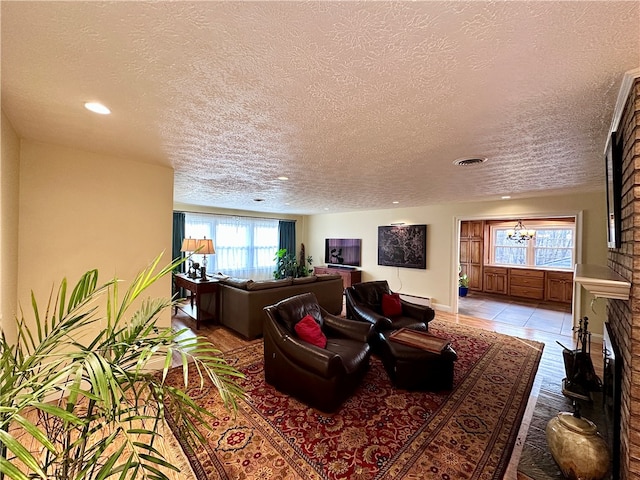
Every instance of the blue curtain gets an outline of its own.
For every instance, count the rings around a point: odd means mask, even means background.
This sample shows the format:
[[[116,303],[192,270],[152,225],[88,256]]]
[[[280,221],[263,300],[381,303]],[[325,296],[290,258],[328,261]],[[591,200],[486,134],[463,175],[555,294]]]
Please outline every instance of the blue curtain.
[[[172,259],[181,258],[182,255],[181,250],[182,242],[185,237],[185,214],[182,212],[173,212],[173,227],[172,250]],[[180,271],[184,271],[181,265]]]
[[[288,254],[296,255],[296,242],[295,225],[295,221],[281,220],[280,219],[278,228],[279,236],[279,249],[286,248]]]
[[[172,259],[182,258],[182,254],[181,250],[182,242],[185,237],[185,214],[182,212],[173,212],[173,225],[172,248]],[[173,295],[180,293],[180,297],[184,295],[184,293],[178,291],[181,289],[177,289],[173,284],[172,291]],[[185,264],[183,263],[177,268],[177,273],[185,271]]]

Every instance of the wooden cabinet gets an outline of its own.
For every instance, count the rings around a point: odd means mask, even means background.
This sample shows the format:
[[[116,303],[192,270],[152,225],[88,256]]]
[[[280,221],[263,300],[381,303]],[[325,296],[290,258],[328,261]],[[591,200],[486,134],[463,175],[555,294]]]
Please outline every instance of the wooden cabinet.
[[[483,255],[484,245],[483,241],[484,221],[461,221],[460,238],[460,255],[459,262],[462,268],[462,273],[466,273],[469,278],[469,290],[483,290]]]
[[[473,290],[481,290],[483,282],[482,275],[483,270],[482,265],[469,264],[466,268],[467,269],[463,268],[463,272],[467,274],[469,279],[469,283],[470,289],[473,284]]]
[[[545,300],[550,301],[566,303],[571,303],[573,291],[573,272],[558,272],[550,271],[546,273]]]
[[[491,267],[485,265],[483,277],[484,288],[482,292],[506,295],[534,300],[540,300],[565,303],[571,303],[573,291],[573,272],[550,271],[521,268]]]
[[[483,291],[487,293],[506,294],[508,293],[508,277],[509,271],[507,268],[499,267],[484,267],[484,272],[483,279],[484,287]]]
[[[314,274],[338,274],[342,277],[343,283],[343,289],[351,286],[356,283],[361,283],[361,270],[341,268],[331,267],[327,266],[325,267],[314,267]]]
[[[461,227],[460,234],[461,238],[479,238],[483,237],[484,221],[461,221]]]
[[[545,272],[541,270],[517,269],[511,268],[509,274],[509,295],[518,297],[522,297],[537,300],[544,300]]]

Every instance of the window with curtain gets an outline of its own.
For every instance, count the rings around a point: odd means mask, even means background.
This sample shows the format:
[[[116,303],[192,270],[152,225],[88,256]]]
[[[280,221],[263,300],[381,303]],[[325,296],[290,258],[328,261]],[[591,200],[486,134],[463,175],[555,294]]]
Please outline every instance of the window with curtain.
[[[219,272],[230,276],[260,280],[272,278],[275,267],[274,257],[278,249],[279,238],[278,231],[278,220],[205,214],[185,213],[185,236],[195,238],[211,238],[214,244],[215,254],[207,256],[207,271],[211,273]],[[196,254],[193,261],[202,262],[202,255]]]
[[[536,234],[534,239],[520,243],[507,239],[507,231],[513,228],[513,222],[507,222],[495,223],[490,226],[491,236],[490,263],[494,265],[521,266],[532,268],[566,269],[573,270],[575,262],[575,223],[573,219],[563,221],[555,220],[525,221],[526,227],[535,230]]]

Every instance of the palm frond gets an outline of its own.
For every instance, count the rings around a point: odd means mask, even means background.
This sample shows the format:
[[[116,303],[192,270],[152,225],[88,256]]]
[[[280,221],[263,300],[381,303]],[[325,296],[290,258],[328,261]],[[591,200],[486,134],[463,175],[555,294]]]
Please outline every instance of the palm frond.
[[[38,461],[24,445],[8,432],[0,429],[0,442],[23,463],[38,476],[45,479],[46,474],[42,469]]]
[[[207,381],[217,387],[226,408],[235,410],[244,393],[236,382],[243,375],[225,362],[220,353],[203,338],[183,338],[183,332],[157,326],[162,311],[174,305],[170,299],[140,299],[147,288],[164,275],[170,274],[184,260],[180,259],[158,269],[161,254],[135,277],[120,299],[119,280],[114,278],[99,286],[97,270],[91,270],[82,275],[69,294],[69,284],[64,278],[56,291],[53,287],[43,309],[31,293],[32,318],[27,318],[21,308],[17,319],[17,345],[9,345],[4,335],[0,335],[0,451],[0,480],[5,476],[20,480],[33,478],[66,479],[105,478],[116,475],[123,480],[136,478],[166,480],[165,469],[175,469],[154,445],[161,439],[159,428],[168,408],[190,436],[203,442],[199,428],[206,427],[213,414],[196,403],[186,392],[193,387],[203,388]],[[44,454],[37,460],[9,431],[14,428],[24,432]],[[183,388],[166,384],[173,357],[181,360]],[[105,299],[105,314],[100,314],[100,299]],[[93,331],[97,322],[106,323],[98,332]],[[36,421],[26,414],[27,410],[36,414]],[[150,368],[158,366],[161,361],[161,371],[155,372]],[[10,462],[8,454],[18,462]],[[23,464],[27,471],[15,466]]]

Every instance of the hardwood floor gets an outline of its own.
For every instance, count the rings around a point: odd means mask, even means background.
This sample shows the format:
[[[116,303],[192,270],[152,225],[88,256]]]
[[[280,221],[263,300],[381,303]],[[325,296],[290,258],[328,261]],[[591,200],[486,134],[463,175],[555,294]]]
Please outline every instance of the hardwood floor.
[[[565,376],[562,348],[557,342],[570,348],[575,348],[575,340],[570,326],[571,316],[567,308],[524,302],[516,302],[502,303],[497,300],[470,296],[465,302],[460,301],[460,311],[465,313],[453,314],[437,311],[436,319],[514,336],[543,342],[545,346],[528,407],[521,430],[505,479],[544,480],[555,477],[543,475],[529,477],[517,473],[518,464],[539,394],[541,386],[560,392],[562,380]],[[240,336],[223,327],[204,324],[196,333],[207,337],[215,347],[224,352],[243,346],[248,342]],[[602,344],[594,339],[591,346],[591,355],[596,372],[602,379]],[[179,311],[172,319],[174,327],[195,329],[195,322]],[[541,432],[535,432],[539,436]]]

